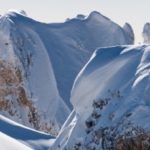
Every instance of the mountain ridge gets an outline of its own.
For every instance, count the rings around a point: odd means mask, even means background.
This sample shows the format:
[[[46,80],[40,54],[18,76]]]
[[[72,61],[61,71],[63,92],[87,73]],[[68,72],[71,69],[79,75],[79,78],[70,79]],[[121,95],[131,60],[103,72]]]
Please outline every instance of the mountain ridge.
[[[74,107],[74,115],[69,117],[68,121],[59,134],[54,143],[50,148],[50,150],[54,150],[65,149],[70,150],[80,149],[84,150],[89,149],[96,149],[107,150],[111,148],[113,150],[119,149],[119,147],[124,148],[132,147],[139,148],[141,143],[145,148],[150,144],[148,140],[150,136],[149,119],[149,92],[150,88],[149,84],[150,80],[150,45],[131,46],[122,46],[103,48],[98,49],[93,55],[89,61],[81,71],[76,79],[72,90],[71,101]],[[131,142],[134,141],[135,145]]]
[[[85,20],[73,19],[64,23],[50,24],[42,23],[34,20],[26,16],[16,12],[10,12],[0,17],[0,30],[1,36],[0,43],[1,55],[0,60],[5,53],[4,59],[6,63],[2,62],[4,69],[10,72],[9,80],[11,80],[10,96],[4,88],[2,106],[6,109],[2,109],[2,114],[18,122],[38,130],[49,132],[54,135],[57,135],[62,125],[72,109],[72,105],[70,102],[70,93],[74,79],[80,70],[88,60],[92,54],[94,50],[98,47],[127,44],[131,44],[135,41],[128,40],[128,35],[125,30],[115,23],[107,19],[100,14],[96,12],[91,13]],[[2,76],[4,86],[9,88],[9,84],[5,78],[5,76]],[[8,64],[9,60],[13,67]]]

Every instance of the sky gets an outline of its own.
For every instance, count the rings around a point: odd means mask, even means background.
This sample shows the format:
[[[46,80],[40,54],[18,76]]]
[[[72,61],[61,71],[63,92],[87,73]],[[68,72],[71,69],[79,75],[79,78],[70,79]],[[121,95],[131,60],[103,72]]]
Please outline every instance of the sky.
[[[95,10],[98,11],[112,20],[122,26],[123,26],[125,22],[128,22],[133,26],[136,37],[136,41],[137,43],[142,41],[142,37],[141,35],[143,27],[146,22],[150,22],[150,0],[0,0],[0,14],[2,14],[6,12],[11,9],[20,10],[25,10],[28,15],[29,16],[37,20],[50,23],[51,22],[62,22],[68,18],[72,18],[76,16],[78,14],[83,14],[88,15],[90,12]]]

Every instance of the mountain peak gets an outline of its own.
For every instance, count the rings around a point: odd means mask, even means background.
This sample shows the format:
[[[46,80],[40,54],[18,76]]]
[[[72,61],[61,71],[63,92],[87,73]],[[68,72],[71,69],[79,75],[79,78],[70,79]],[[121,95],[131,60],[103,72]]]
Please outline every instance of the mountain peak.
[[[93,11],[89,14],[88,19],[97,19],[95,20],[105,19],[110,20],[110,19],[100,13],[101,12],[95,11]]]
[[[27,16],[27,15],[26,11],[22,10],[21,9],[20,14],[21,14],[25,16]]]
[[[134,36],[134,32],[132,26],[128,23],[126,22],[123,27],[123,28],[126,32],[130,38],[132,44],[133,42],[134,44],[135,37]]]
[[[4,13],[1,17],[8,19],[6,20],[11,20],[13,18],[17,18],[23,16],[27,17],[27,13],[23,10],[17,11],[19,10],[8,10],[8,11]]]
[[[82,20],[86,18],[86,16],[82,14],[79,14],[75,17],[78,19]]]
[[[148,21],[144,26],[143,31],[142,35],[143,34],[144,43],[150,43],[150,23]]]
[[[89,14],[92,16],[103,16],[100,12],[96,11],[93,11]]]

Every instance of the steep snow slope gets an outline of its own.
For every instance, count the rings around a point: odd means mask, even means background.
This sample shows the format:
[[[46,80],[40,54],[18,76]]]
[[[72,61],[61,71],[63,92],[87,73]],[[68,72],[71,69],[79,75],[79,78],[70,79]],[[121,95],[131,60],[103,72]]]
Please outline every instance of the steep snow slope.
[[[26,127],[8,119],[1,115],[0,116],[0,149],[3,150],[8,150],[12,149],[17,150],[27,150],[31,148],[31,149],[42,150],[47,149],[52,141],[53,137],[47,134],[40,132],[37,131]]]
[[[81,67],[86,63],[95,48],[103,46],[107,46],[125,44],[132,44],[130,36],[125,30],[104,16],[97,12],[92,12],[87,18],[81,17],[75,18],[63,23],[49,24],[41,23],[15,12],[9,12],[0,18],[0,48],[1,72],[0,70],[2,83],[1,90],[2,94],[0,103],[1,103],[0,109],[2,114],[16,121],[33,128],[49,132],[53,134],[57,134],[60,127],[70,112],[71,105],[69,101],[71,88],[74,80]]]
[[[57,88],[56,82],[51,63],[46,50],[37,33],[36,33],[29,28],[26,28],[26,33],[23,25],[21,33],[16,24],[11,20],[9,15],[7,15],[0,18],[0,36],[1,34],[0,43],[0,49],[1,54],[0,58],[1,66],[0,76],[1,80],[1,99],[0,103],[1,113],[6,116],[16,121],[39,130],[50,132],[56,135],[61,125],[70,112],[68,108],[62,99],[59,95]]]
[[[62,98],[69,99],[69,92],[71,87],[70,82],[72,82],[77,73],[83,64],[87,61],[91,54],[87,52],[92,52],[98,47],[108,46],[112,45],[131,44],[134,42],[130,41],[128,36],[127,36],[125,31],[120,27],[107,18],[103,16],[97,12],[93,12],[84,20],[76,19],[72,19],[68,22],[57,24],[44,24],[38,23],[32,20],[30,20],[22,16],[15,16],[11,18],[20,28],[16,30],[22,30],[22,28],[28,33],[26,30],[28,27],[39,35],[48,53],[53,67],[57,82],[57,85]],[[63,64],[65,65],[60,68],[59,66]],[[75,67],[75,70],[71,69]],[[68,81],[64,81],[68,79]],[[67,90],[67,95],[66,93]]]
[[[75,112],[68,119],[60,133],[57,138],[54,144],[50,149],[54,150],[61,149],[66,149],[70,150],[75,149],[85,150],[89,149],[104,150],[112,149],[113,150],[120,150],[119,147],[122,149],[129,145],[133,147],[130,149],[138,149],[142,144],[145,148],[150,144],[149,140],[150,136],[150,115],[149,117],[150,109],[150,45],[144,45],[142,46],[121,46],[106,48],[102,48],[97,50],[93,55],[90,60],[87,64],[82,70],[77,77],[74,85],[72,90],[71,101],[74,107]]]
[[[62,24],[53,24],[47,25],[48,29],[44,33],[42,29],[37,31],[45,44],[52,62],[53,67],[58,89],[61,96],[65,101],[71,108],[70,99],[70,90],[72,87],[73,82],[77,74],[89,58],[94,50],[98,47],[116,45],[127,44],[131,44],[135,41],[129,41],[129,37],[123,29],[116,24],[111,21],[100,14],[96,12],[92,12],[87,18],[82,20],[80,19],[72,19]],[[57,67],[61,65],[63,67]]]

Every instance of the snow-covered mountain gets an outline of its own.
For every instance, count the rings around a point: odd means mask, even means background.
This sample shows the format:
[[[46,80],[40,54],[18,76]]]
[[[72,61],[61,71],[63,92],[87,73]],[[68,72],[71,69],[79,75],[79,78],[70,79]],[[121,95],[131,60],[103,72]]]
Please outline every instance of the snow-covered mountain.
[[[72,91],[71,99],[74,109],[61,130],[56,140],[50,150],[111,150],[133,149],[140,150],[148,150],[150,145],[150,82],[150,45],[143,45],[141,46],[120,46],[98,49],[92,56],[90,60],[81,71],[76,78]]]
[[[38,130],[46,131],[56,135],[72,108],[69,100],[70,98],[70,91],[74,80],[79,71],[88,60],[94,50],[98,47],[127,44],[133,44],[134,40],[130,36],[129,31],[121,27],[104,16],[97,12],[93,12],[87,17],[80,15],[63,23],[58,23],[48,24],[39,22],[27,17],[26,13],[23,11],[20,13],[14,12],[10,12],[0,17],[0,95],[0,113],[20,123]]]

